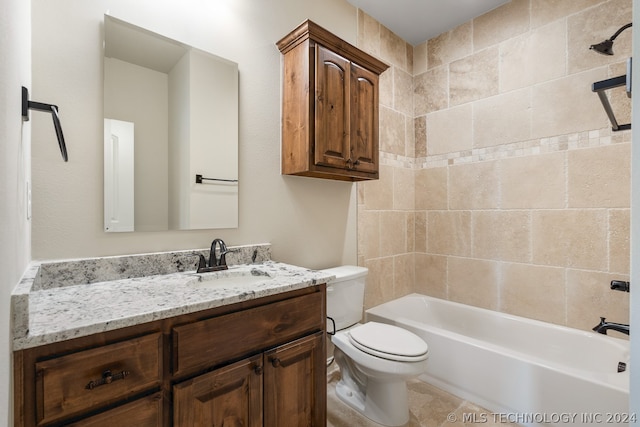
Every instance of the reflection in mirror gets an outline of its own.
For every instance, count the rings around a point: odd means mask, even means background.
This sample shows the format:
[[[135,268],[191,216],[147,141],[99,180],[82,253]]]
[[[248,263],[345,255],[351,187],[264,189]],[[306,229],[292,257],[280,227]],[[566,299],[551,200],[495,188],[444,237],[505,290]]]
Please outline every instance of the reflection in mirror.
[[[109,16],[105,15],[104,80],[104,228],[108,232],[234,228],[238,227],[238,69],[237,64]]]

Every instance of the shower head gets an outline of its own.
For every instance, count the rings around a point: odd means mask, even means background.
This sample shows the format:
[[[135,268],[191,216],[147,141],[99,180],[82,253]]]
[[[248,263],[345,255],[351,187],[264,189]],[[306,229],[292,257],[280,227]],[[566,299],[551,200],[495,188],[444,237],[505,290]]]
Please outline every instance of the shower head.
[[[614,53],[612,49],[613,45],[613,41],[609,39],[607,39],[600,43],[591,45],[590,49],[604,55],[613,55]]]
[[[605,40],[600,43],[591,45],[590,49],[595,51],[601,54],[608,55],[614,55],[613,48],[613,42],[617,37],[621,33],[626,29],[632,26],[632,22],[623,26],[615,32],[611,38]]]

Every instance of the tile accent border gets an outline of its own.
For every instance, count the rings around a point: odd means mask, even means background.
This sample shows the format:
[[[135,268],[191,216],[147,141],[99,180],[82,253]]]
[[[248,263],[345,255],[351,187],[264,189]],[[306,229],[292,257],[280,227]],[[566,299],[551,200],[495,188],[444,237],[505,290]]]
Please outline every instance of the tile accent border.
[[[541,154],[604,146],[621,143],[631,142],[631,131],[613,132],[609,127],[593,130],[551,137],[546,137],[496,146],[480,148],[416,158],[383,152],[380,153],[380,161],[382,165],[418,170],[431,168],[470,163]]]

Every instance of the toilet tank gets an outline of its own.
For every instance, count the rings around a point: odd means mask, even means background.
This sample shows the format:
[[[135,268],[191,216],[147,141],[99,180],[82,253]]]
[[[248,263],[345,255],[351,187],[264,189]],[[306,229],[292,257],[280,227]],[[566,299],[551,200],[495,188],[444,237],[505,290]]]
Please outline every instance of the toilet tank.
[[[368,269],[364,267],[354,266],[341,266],[328,269],[322,271],[337,277],[327,283],[327,316],[334,319],[336,330],[340,330],[348,327],[361,321],[363,312],[364,300],[365,281]],[[327,321],[327,330],[332,333],[333,327],[332,321]]]

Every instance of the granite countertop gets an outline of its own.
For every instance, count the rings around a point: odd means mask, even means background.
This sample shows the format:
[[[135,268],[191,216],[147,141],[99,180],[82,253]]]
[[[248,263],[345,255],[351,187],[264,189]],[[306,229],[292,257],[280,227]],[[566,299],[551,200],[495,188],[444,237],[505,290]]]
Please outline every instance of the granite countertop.
[[[41,265],[34,265],[28,270],[12,296],[14,331],[13,350],[19,350],[144,323],[308,287],[327,282],[332,276],[325,273],[269,260],[256,263],[230,265],[228,270],[209,273],[196,273],[194,269],[170,273],[122,278],[78,284],[61,283],[57,286],[35,286]]]

